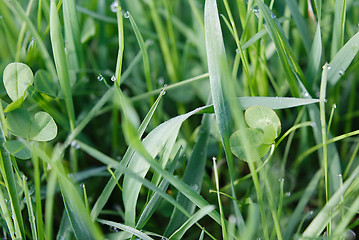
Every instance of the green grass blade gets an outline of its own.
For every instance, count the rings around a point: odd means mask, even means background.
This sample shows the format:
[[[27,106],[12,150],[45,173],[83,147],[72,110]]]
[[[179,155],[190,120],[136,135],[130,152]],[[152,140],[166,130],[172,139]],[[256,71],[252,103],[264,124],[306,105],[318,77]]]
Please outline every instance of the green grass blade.
[[[43,215],[42,209],[41,196],[41,186],[40,173],[40,169],[39,160],[35,150],[33,150],[32,153],[33,170],[34,178],[35,192],[36,212],[36,222],[38,235],[40,240],[44,239]]]
[[[96,219],[102,209],[105,205],[109,198],[116,184],[116,181],[112,178],[110,178],[110,179],[103,191],[96,202],[91,212],[92,219]],[[143,137],[142,136],[150,121],[162,97],[164,93],[164,91],[162,91],[142,122],[138,130],[139,134],[139,137]],[[121,163],[125,166],[128,164],[134,153],[134,149],[128,148],[123,158]],[[123,174],[116,170],[114,174],[116,177],[117,182],[118,180],[122,175]]]
[[[146,83],[147,85],[147,92],[149,92],[153,90],[151,77],[150,70],[150,66],[148,54],[147,49],[144,42],[143,38],[132,16],[129,12],[126,12],[127,16],[128,15],[130,22],[135,34],[142,53],[144,69]],[[153,103],[154,100],[152,98],[151,102]]]
[[[34,209],[32,203],[32,201],[27,184],[26,177],[24,174],[22,177],[22,183],[23,185],[25,198],[28,212],[29,219],[31,231],[32,239],[36,240],[38,239],[37,235],[38,236],[36,228],[36,219],[34,213]],[[43,237],[44,236],[39,234],[39,237]]]
[[[328,83],[332,85],[334,85],[339,81],[341,77],[345,72],[357,54],[359,50],[359,32],[352,37],[350,39],[339,51],[335,56],[330,62],[329,64],[331,69],[328,72]]]
[[[154,239],[150,237],[146,234],[132,227],[130,227],[126,225],[119,223],[118,223],[111,221],[100,219],[98,219],[98,222],[104,224],[117,228],[130,233],[136,236],[141,239],[146,240],[154,240]]]
[[[193,215],[176,231],[168,238],[171,239],[181,239],[185,233],[192,225],[196,223],[202,218],[206,215],[213,211],[215,208],[215,207],[211,205],[207,205],[209,206],[206,206],[201,209]]]
[[[62,92],[64,96],[65,102],[70,124],[72,131],[75,127],[75,115],[72,96],[70,80],[69,75],[69,70],[66,58],[65,49],[63,38],[61,32],[61,28],[55,0],[51,0],[50,9],[50,34],[53,53],[56,67]]]
[[[25,12],[17,0],[13,1],[12,0],[13,6],[10,2],[6,1],[3,1],[16,16],[23,21],[26,22],[27,27],[30,31],[34,38],[44,59],[44,62],[46,66],[51,73],[55,78],[56,74],[56,71],[53,62],[47,49],[41,37],[38,33],[36,29],[36,28],[31,21],[27,16]]]
[[[318,24],[313,42],[310,53],[309,54],[308,69],[307,67],[306,75],[307,79],[310,79],[311,84],[312,82],[312,88],[315,83],[314,81],[319,70],[322,53],[322,43],[320,25]]]
[[[7,206],[8,199],[4,196],[2,189],[0,189],[0,201],[1,215],[3,219],[4,219],[6,223],[6,227],[2,224],[4,229],[5,228],[7,227],[7,229],[11,238],[12,239],[16,239],[15,236],[15,231],[13,222],[11,216],[9,208]]]
[[[292,16],[300,34],[305,49],[308,54],[309,54],[310,48],[310,35],[308,27],[303,17],[299,11],[299,7],[296,1],[294,0],[286,0],[287,5],[291,12]]]
[[[202,117],[202,124],[199,131],[198,139],[192,153],[187,165],[183,178],[183,182],[190,186],[194,186],[195,189],[200,192],[202,184],[205,168],[206,160],[206,156],[208,141],[210,127],[213,120],[213,116],[207,114]],[[179,213],[177,209],[174,209],[171,218],[164,235],[167,236],[171,234],[186,221],[187,217],[183,214]],[[181,205],[191,214],[195,211],[195,205],[190,201],[182,194],[178,192],[177,198],[177,202]]]
[[[84,68],[84,56],[81,43],[80,29],[78,17],[77,15],[75,1],[73,0],[69,0],[67,1],[63,1],[63,13],[65,36],[66,46],[68,64],[69,68],[69,76],[71,77],[70,82],[73,85],[76,81],[76,72],[80,69]]]
[[[5,141],[5,137],[2,125],[0,125],[0,148],[1,156],[0,154],[1,162],[1,167],[0,165],[2,177],[5,183],[11,205],[11,209],[14,223],[15,233],[16,238],[25,238],[24,224],[21,212],[20,202],[18,196],[18,190],[16,185],[14,172],[13,169],[13,165],[10,156],[5,149],[3,145]]]
[[[343,46],[344,40],[344,32],[346,13],[346,0],[338,0],[336,1],[335,2],[335,12],[334,17],[333,28],[331,46],[331,57],[333,58],[336,54],[339,49]]]
[[[357,167],[350,176],[336,192],[335,192],[327,203],[321,210],[308,226],[304,232],[302,236],[304,239],[308,237],[318,237],[327,225],[328,223],[331,219],[331,213],[341,200],[343,196],[347,189],[351,186],[352,182],[356,179],[359,173],[359,167]]]
[[[291,236],[293,236],[293,233],[296,227],[300,220],[303,216],[303,211],[307,205],[312,195],[313,195],[317,188],[317,186],[322,175],[321,171],[317,171],[317,172],[312,179],[306,188],[295,209],[293,213],[289,219],[284,232],[284,239],[287,240],[291,239]]]

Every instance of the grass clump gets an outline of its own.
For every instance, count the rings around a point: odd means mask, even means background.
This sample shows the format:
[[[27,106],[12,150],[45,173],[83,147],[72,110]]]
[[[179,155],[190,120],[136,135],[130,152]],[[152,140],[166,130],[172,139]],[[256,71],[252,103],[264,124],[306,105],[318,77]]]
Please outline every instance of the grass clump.
[[[356,96],[358,73],[359,32],[357,28],[358,10],[356,1],[254,1],[140,0],[108,1],[0,0],[0,68],[1,72],[0,139],[0,213],[1,237],[8,239],[264,239],[355,239],[358,229],[359,191],[357,153],[359,146],[356,140],[358,134]]]

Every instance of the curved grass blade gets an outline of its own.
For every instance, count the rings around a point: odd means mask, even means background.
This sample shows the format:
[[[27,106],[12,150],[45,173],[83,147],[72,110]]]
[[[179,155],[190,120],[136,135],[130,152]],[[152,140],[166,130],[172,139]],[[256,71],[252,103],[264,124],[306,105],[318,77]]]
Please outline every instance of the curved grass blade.
[[[1,161],[0,168],[3,180],[4,180],[5,184],[11,204],[11,209],[13,213],[13,222],[15,230],[15,236],[18,238],[25,238],[24,224],[21,212],[20,202],[18,198],[18,192],[15,180],[15,176],[13,170],[13,166],[10,155],[8,154],[3,145],[5,141],[5,137],[1,123],[0,125],[0,159]]]
[[[342,186],[340,186],[336,192],[335,192],[327,203],[309,225],[304,232],[301,239],[305,239],[309,237],[318,237],[327,225],[328,223],[331,219],[331,215],[332,211],[336,208],[338,204],[341,200],[343,196],[346,191],[357,177],[359,173],[359,167],[357,167],[353,172],[349,178],[344,182]]]
[[[97,200],[91,212],[92,219],[96,219],[102,209],[105,205],[109,198],[113,190],[116,185],[116,181],[112,178],[111,177],[109,181],[106,185],[103,191]],[[162,89],[162,91],[142,122],[138,130],[138,136],[141,138],[150,121],[161,99],[165,92]],[[130,148],[128,148],[121,162],[122,166],[127,166],[133,156],[134,152],[134,150]],[[117,169],[114,173],[115,176],[117,181],[122,176],[122,172],[119,172]]]
[[[216,208],[212,205],[207,205],[209,206],[206,206],[201,209],[192,216],[176,231],[168,238],[171,239],[181,239],[185,233],[192,225],[196,223],[202,218],[206,215],[213,211]]]
[[[202,123],[199,132],[198,140],[197,141],[187,165],[183,178],[183,182],[190,186],[193,186],[199,193],[201,188],[205,167],[206,161],[206,157],[210,127],[213,120],[213,116],[207,114],[202,117]],[[187,217],[176,209],[174,209],[171,218],[164,235],[167,236],[173,233],[177,229],[186,221]],[[181,205],[192,215],[195,209],[195,205],[179,192],[177,195],[177,202]]]
[[[358,32],[344,45],[330,62],[329,64],[331,68],[328,72],[328,76],[327,80],[331,85],[335,85],[340,79],[347,69],[357,54],[359,50],[359,32]]]
[[[140,231],[135,228],[119,223],[118,223],[111,221],[100,219],[98,219],[98,222],[104,224],[117,228],[130,233],[136,236],[141,239],[146,240],[154,240],[154,239],[150,237],[146,234]]]
[[[56,67],[62,92],[64,96],[65,102],[70,124],[71,130],[75,129],[75,115],[72,96],[70,80],[69,75],[68,65],[66,59],[65,48],[63,38],[61,32],[61,28],[55,0],[51,0],[50,9],[50,35],[53,53]]]

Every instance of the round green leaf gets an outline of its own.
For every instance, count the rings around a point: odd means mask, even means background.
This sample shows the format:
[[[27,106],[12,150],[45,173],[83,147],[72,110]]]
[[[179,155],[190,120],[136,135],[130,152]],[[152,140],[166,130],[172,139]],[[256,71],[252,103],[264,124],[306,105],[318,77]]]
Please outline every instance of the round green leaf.
[[[3,76],[3,80],[6,91],[8,95],[11,99],[13,101],[15,101],[21,97],[24,96],[24,100],[25,99],[27,95],[25,93],[29,85],[32,85],[34,78],[33,74],[30,68],[25,64],[17,62],[15,62],[7,65],[4,71]]]
[[[276,134],[275,138],[278,137],[281,131],[281,123],[279,118],[275,112],[270,108],[265,106],[253,106],[248,108],[245,112],[245,120],[248,125],[250,128],[254,128],[262,130],[262,132],[270,131],[272,130],[266,130],[267,126],[272,126],[274,129]]]
[[[6,120],[8,128],[8,129],[13,135],[27,139],[29,136],[31,125],[31,118],[28,112],[24,109],[19,108],[14,110],[7,114]]]
[[[53,119],[48,113],[44,112],[40,112],[36,113],[33,119],[30,131],[30,139],[37,141],[49,141],[55,138],[57,134],[57,126],[54,120]]]
[[[230,140],[230,147],[233,154],[240,159],[247,161],[246,160],[245,150],[243,147],[241,143],[241,138],[240,133],[241,135],[245,131],[246,133],[248,144],[250,148],[248,151],[258,151],[258,147],[262,144],[263,138],[263,134],[260,130],[253,128],[244,128],[246,129],[238,130],[231,135]],[[266,154],[262,155],[262,153],[258,152],[259,156],[261,157],[265,155]]]
[[[9,140],[11,141],[7,141],[3,144],[7,152],[12,155],[20,159],[26,160],[27,159],[31,158],[31,152],[25,147],[23,143],[17,140]]]

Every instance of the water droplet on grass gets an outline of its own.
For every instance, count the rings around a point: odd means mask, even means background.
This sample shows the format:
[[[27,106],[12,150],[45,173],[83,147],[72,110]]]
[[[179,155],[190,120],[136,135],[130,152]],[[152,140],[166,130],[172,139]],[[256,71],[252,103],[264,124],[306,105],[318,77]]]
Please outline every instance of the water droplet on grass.
[[[116,81],[116,77],[113,75],[112,74],[111,81],[115,82]]]
[[[24,175],[22,175],[22,180],[28,181],[27,180],[28,178]]]
[[[276,15],[272,12],[271,13],[271,17],[274,19],[276,19]]]
[[[125,13],[124,11],[123,17],[125,18],[129,18],[130,13],[127,11]]]
[[[75,147],[77,144],[75,140],[74,139],[71,143],[71,147]]]
[[[284,182],[286,180],[284,178],[280,178],[279,181],[280,182]]]
[[[291,196],[291,192],[286,192],[285,195],[286,197],[290,197]]]
[[[199,186],[197,184],[193,184],[192,186],[191,184],[191,187],[194,191],[198,191],[199,190]]]
[[[85,184],[83,183],[79,185],[81,186],[80,187],[83,189],[85,188]]]
[[[328,101],[328,99],[324,99],[324,103],[327,103]]]
[[[338,105],[334,104],[333,103],[332,108],[336,109],[338,107],[336,106]]]
[[[316,128],[316,126],[317,126],[315,122],[312,122],[311,125],[311,127]]]
[[[313,215],[314,213],[314,211],[312,209],[309,213],[309,215]]]
[[[340,70],[339,73],[340,76],[343,76],[345,72],[342,70]]]
[[[305,97],[309,97],[309,93],[307,92],[306,92],[302,95]]]
[[[342,174],[340,173],[336,175],[338,176],[336,177],[342,178]]]
[[[98,81],[102,81],[104,79],[102,75],[100,75],[102,74],[98,75],[97,79]]]
[[[236,49],[236,53],[239,54],[240,53],[240,49]]]
[[[117,227],[111,226],[110,227],[110,231],[113,232],[119,232],[119,229]]]
[[[110,6],[111,11],[115,13],[119,10],[118,9],[119,6],[117,1],[116,1],[112,2],[112,4]]]

